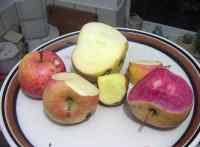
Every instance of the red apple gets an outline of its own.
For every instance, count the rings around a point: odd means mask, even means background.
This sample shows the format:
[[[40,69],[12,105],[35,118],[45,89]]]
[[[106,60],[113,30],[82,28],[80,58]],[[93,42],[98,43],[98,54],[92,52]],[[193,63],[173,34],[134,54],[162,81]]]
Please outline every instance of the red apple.
[[[139,60],[132,63],[129,63],[128,70],[127,74],[129,79],[132,84],[135,84],[142,79],[150,72],[156,68],[158,67],[162,67],[163,66],[161,62],[157,61],[143,60]]]
[[[36,51],[28,54],[23,58],[19,65],[18,74],[18,79],[21,87],[24,92],[28,95],[32,97],[37,99],[41,99],[44,89],[45,88],[48,81],[53,74],[60,72],[65,71],[65,66],[63,62],[59,56],[55,53],[51,51],[39,51],[41,52]]]
[[[185,80],[179,76],[171,72],[165,68],[157,68],[151,72],[147,75],[132,88],[128,96],[128,104],[131,111],[136,118],[141,121],[153,126],[160,128],[171,128],[175,127],[179,124],[185,119],[192,108],[193,100],[193,93],[191,88]]]
[[[66,73],[62,72],[64,73],[58,73],[52,76],[52,78],[48,83],[43,95],[43,102],[44,110],[51,120],[52,120],[57,123],[62,124],[74,124],[79,123],[87,119],[90,114],[94,113],[96,109],[98,102],[98,96],[99,90],[92,84],[77,74],[73,73]]]

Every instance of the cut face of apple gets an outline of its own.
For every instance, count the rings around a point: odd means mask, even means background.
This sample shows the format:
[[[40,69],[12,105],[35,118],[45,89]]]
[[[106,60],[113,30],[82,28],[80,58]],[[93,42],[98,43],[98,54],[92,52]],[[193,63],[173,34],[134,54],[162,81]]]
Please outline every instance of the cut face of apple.
[[[121,104],[125,96],[127,91],[128,83],[126,78],[123,74],[117,73],[113,73],[115,74],[111,74],[98,77],[98,85],[100,93],[99,95],[99,99],[101,103],[107,106],[113,106]]]
[[[126,38],[118,31],[114,28],[105,24],[97,22],[93,22],[85,25],[83,27],[80,32],[76,47],[75,48],[72,55],[72,62],[74,66],[78,73],[79,73],[85,77],[89,80],[94,81],[98,78],[97,77],[106,73],[110,73],[119,71],[125,57],[127,49],[128,49],[128,43]]]
[[[161,62],[157,61],[143,60],[139,60],[132,63],[129,63],[128,70],[127,74],[129,79],[132,84],[135,84],[142,79],[150,72],[156,68],[161,67],[163,66]]]
[[[139,82],[133,87],[128,95],[128,104],[131,111],[134,116],[139,120],[153,126],[160,128],[171,128],[175,127],[181,123],[186,118],[188,114],[191,110],[193,102],[193,96],[192,89],[184,79],[177,75],[164,68],[156,68],[146,76]],[[147,117],[148,115],[148,119],[146,119]]]
[[[74,124],[79,123],[87,119],[88,116],[94,112],[95,112],[98,102],[98,98],[99,90],[92,84],[77,74],[73,73],[58,73],[54,75],[53,75],[51,80],[48,83],[43,95],[43,103],[45,112],[46,112],[50,119],[60,124]]]
[[[63,72],[65,71],[65,66],[63,62],[59,56],[55,53],[51,51],[42,51],[38,52],[36,51],[28,54],[23,58],[19,65],[18,74],[18,78],[20,85],[20,86],[25,93],[30,96],[36,99],[41,99],[44,89],[48,81],[54,73]]]

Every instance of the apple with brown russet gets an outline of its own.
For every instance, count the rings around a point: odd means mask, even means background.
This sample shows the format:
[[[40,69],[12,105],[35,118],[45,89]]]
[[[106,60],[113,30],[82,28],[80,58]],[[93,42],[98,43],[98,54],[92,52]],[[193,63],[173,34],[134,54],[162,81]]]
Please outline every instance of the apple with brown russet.
[[[75,124],[79,123],[85,120],[93,113],[94,113],[97,107],[98,103],[98,97],[99,91],[95,86],[85,79],[80,76],[80,75],[73,73],[68,73],[62,72],[64,73],[57,73],[53,75],[51,79],[48,83],[43,95],[43,102],[44,110],[49,118],[55,122],[60,124],[64,124],[68,125]]]
[[[18,74],[18,81],[19,79],[20,86],[25,93],[30,96],[36,99],[41,99],[44,89],[46,86],[48,81],[54,73],[63,72],[65,71],[65,66],[63,62],[59,56],[55,53],[52,51],[35,51],[30,53],[29,53],[23,57],[23,58],[19,65]]]
[[[193,102],[193,94],[192,89],[186,81],[180,76],[173,73],[167,69],[162,67],[163,68],[157,68],[152,71],[148,74],[132,88],[128,95],[127,101],[128,103],[128,107],[131,113],[139,120],[154,127],[166,129],[175,127],[185,120],[192,108]]]

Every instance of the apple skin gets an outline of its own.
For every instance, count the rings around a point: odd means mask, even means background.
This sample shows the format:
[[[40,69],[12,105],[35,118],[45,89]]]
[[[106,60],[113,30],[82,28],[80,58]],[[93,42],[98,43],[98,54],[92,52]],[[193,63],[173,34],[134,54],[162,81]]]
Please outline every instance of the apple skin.
[[[130,63],[129,62],[128,70],[127,74],[128,78],[132,84],[135,84],[142,79],[150,72],[156,68],[164,66],[159,62],[155,61],[154,63],[151,61],[146,61],[143,63],[136,62]]]
[[[184,121],[192,108],[193,102],[193,95],[191,87],[187,83],[184,79],[165,68],[156,68],[135,85],[131,90],[128,95],[127,102],[128,100],[128,107],[130,111],[138,120],[143,122],[147,124],[158,128],[167,129],[177,127],[180,123]]]
[[[43,102],[44,110],[50,119],[59,124],[66,125],[70,125],[80,123],[85,120],[93,113],[94,113],[97,107],[98,103],[98,95],[92,96],[82,96],[80,95],[67,85],[64,81],[51,79],[48,83],[47,87],[45,89],[43,96]],[[70,111],[71,110],[67,110],[65,106],[65,102],[68,98],[72,98],[76,104],[76,107]]]
[[[24,57],[20,63],[19,65],[18,74],[18,78],[20,85],[20,86],[25,93],[33,98],[37,99],[41,99],[44,89],[48,81],[51,77],[52,75],[56,73],[65,71],[65,66],[63,62],[59,56],[55,53],[51,51],[43,51],[37,52],[39,51],[34,51],[24,56]]]

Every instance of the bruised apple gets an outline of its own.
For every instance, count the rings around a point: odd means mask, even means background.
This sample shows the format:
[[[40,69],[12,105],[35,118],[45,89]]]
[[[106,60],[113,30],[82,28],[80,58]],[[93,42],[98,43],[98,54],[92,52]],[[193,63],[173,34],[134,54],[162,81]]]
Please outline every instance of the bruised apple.
[[[142,79],[150,72],[156,68],[158,67],[162,67],[163,66],[161,62],[157,61],[143,60],[139,60],[134,62],[129,63],[128,70],[127,74],[129,79],[132,84],[135,84]]]
[[[18,74],[18,78],[20,85],[20,86],[25,93],[30,96],[37,99],[41,99],[42,95],[42,94],[47,83],[51,76],[56,73],[65,71],[65,66],[63,62],[59,56],[55,53],[51,51],[42,51],[38,52],[37,50],[26,55],[22,60],[19,65]]]
[[[51,80],[48,83],[43,95],[43,102],[44,110],[51,120],[60,124],[74,124],[79,123],[85,120],[94,112],[95,112],[98,102],[98,96],[99,90],[92,84],[77,74],[73,73],[58,73],[54,75],[53,75]]]
[[[160,128],[171,128],[175,127],[185,120],[188,114],[191,110],[193,102],[193,95],[191,87],[187,83],[184,79],[165,68],[157,68],[151,72],[143,79],[139,82],[133,87],[128,95],[127,99],[129,108],[133,115],[139,120],[147,124]]]

